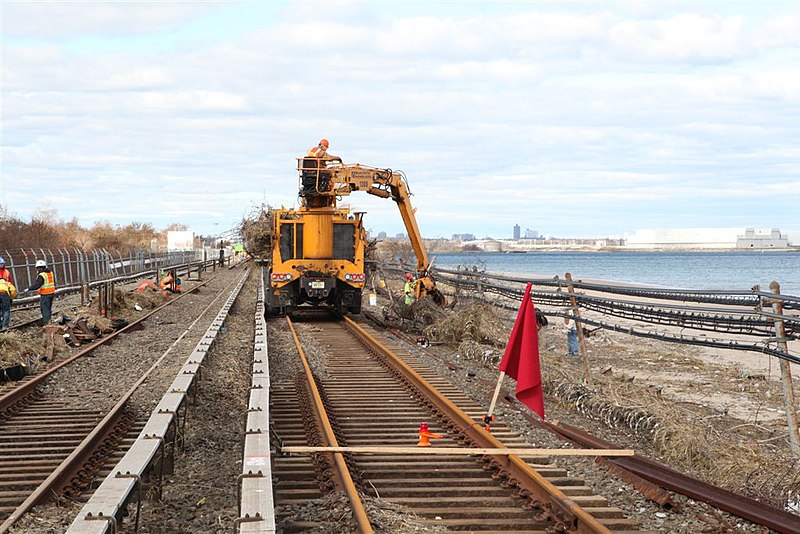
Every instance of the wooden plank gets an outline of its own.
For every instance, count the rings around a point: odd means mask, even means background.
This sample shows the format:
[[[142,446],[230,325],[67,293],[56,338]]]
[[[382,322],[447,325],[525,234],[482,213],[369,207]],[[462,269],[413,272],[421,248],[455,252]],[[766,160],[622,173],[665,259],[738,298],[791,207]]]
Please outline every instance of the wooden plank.
[[[547,449],[525,448],[469,448],[447,447],[402,447],[380,446],[321,447],[303,446],[285,446],[280,449],[280,453],[287,453],[308,454],[322,452],[332,452],[362,454],[393,454],[426,455],[514,455],[528,457],[561,456],[589,456],[620,457],[633,456],[635,452],[631,449]]]

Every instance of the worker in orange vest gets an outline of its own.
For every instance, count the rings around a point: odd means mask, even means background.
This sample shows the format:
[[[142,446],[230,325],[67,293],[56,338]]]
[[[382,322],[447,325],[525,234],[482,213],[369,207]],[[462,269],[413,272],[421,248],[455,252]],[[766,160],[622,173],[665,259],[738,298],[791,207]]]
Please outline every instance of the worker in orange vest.
[[[303,161],[303,169],[312,169],[303,171],[303,192],[307,194],[316,192],[318,170],[326,167],[329,161],[337,161],[341,162],[341,158],[328,154],[329,141],[323,137],[316,146],[309,149]],[[319,186],[322,191],[327,190],[327,186],[329,179],[328,173],[319,173]]]
[[[177,276],[176,272],[174,270],[167,273],[159,282],[159,286],[162,290],[174,293],[180,292],[180,288],[181,280]]]
[[[36,281],[29,287],[25,289],[23,293],[34,291],[38,291],[40,298],[40,307],[42,315],[42,322],[44,326],[50,322],[52,311],[52,305],[56,289],[54,275],[47,265],[46,261],[42,260],[37,260],[35,264],[37,275]]]
[[[13,284],[12,272],[5,267],[5,262],[4,258],[0,257],[0,278],[4,279],[9,282]]]

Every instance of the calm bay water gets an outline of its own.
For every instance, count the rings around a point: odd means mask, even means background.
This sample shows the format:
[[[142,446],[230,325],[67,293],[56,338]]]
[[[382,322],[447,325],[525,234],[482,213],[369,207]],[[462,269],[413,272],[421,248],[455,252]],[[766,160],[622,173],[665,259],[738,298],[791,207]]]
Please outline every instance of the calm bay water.
[[[628,283],[644,284],[670,288],[698,289],[749,290],[753,285],[760,284],[763,291],[768,291],[769,283],[774,280],[781,284],[781,293],[800,297],[800,252],[758,252],[754,251],[728,252],[571,252],[483,253],[436,254],[434,266],[442,268],[452,268],[477,265],[487,271],[549,277],[570,272],[574,279],[597,279]]]

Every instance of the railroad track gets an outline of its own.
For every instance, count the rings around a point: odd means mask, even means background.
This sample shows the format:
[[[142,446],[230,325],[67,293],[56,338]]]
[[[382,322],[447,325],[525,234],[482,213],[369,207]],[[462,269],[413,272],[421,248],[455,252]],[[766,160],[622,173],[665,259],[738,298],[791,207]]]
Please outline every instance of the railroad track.
[[[637,532],[637,525],[581,481],[567,476],[566,471],[538,458],[526,464],[518,457],[491,454],[472,456],[345,452],[342,456],[358,493],[398,504],[419,515],[424,523],[475,532],[543,532],[561,529],[582,532]],[[530,445],[501,424],[488,435],[477,423],[483,413],[479,406],[407,352],[393,348],[394,357],[377,340],[375,331],[347,320],[315,322],[306,332],[325,352],[317,362],[315,380],[338,445],[348,448],[416,446],[421,422],[427,422],[431,432],[445,436],[433,448],[493,447],[526,448]],[[335,453],[322,452],[311,456],[276,456],[273,461],[273,475],[278,481],[274,486],[276,507],[288,506],[319,497],[326,491],[339,485],[329,479],[320,483],[320,474],[332,471]],[[309,399],[297,403],[297,395],[306,387],[288,383],[273,382],[271,414],[274,434],[280,439],[284,452],[296,444],[330,446],[320,430],[309,431],[307,422],[319,418],[311,412]],[[295,525],[278,515],[287,533],[309,528],[307,521]],[[407,367],[393,362],[395,358],[405,360]],[[455,415],[458,411],[467,417],[466,423]]]
[[[65,392],[51,384],[60,377],[53,374],[100,347],[101,343],[93,345],[47,371],[20,384],[0,398],[0,521],[0,532],[5,532],[33,506],[57,495],[75,498],[112,467],[133,441],[132,434],[143,427],[143,419],[136,420],[137,408],[130,406],[129,402],[145,381],[162,364],[172,363],[166,359],[196,324],[226,291],[207,295],[208,304],[188,326],[176,326],[176,340],[164,339],[163,344],[168,347],[163,353],[159,351],[138,362],[141,374],[131,374],[124,389],[118,390],[119,382],[103,386],[102,378],[97,384],[87,382],[83,387],[86,393]],[[103,409],[96,408],[94,398],[89,392],[94,390],[108,398]],[[116,333],[141,331],[141,325],[132,324]],[[180,300],[172,299],[165,306]],[[146,321],[152,313],[140,319]],[[148,386],[159,389],[158,384]],[[100,341],[108,342],[111,336]]]

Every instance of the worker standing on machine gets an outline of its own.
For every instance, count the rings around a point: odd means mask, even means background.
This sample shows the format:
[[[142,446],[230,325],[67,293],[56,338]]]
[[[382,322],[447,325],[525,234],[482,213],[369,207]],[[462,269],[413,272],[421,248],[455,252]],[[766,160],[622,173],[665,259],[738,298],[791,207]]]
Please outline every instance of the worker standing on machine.
[[[329,179],[328,173],[320,173],[319,170],[326,168],[328,161],[339,161],[341,164],[341,158],[327,153],[329,146],[329,141],[323,137],[316,146],[309,149],[303,161],[303,169],[310,169],[303,172],[303,193],[309,194],[317,192],[317,178],[319,173],[319,187],[321,191],[327,190]]]
[[[406,305],[410,305],[414,302],[414,297],[415,281],[413,276],[410,272],[405,274],[406,281],[404,286],[405,302]]]

